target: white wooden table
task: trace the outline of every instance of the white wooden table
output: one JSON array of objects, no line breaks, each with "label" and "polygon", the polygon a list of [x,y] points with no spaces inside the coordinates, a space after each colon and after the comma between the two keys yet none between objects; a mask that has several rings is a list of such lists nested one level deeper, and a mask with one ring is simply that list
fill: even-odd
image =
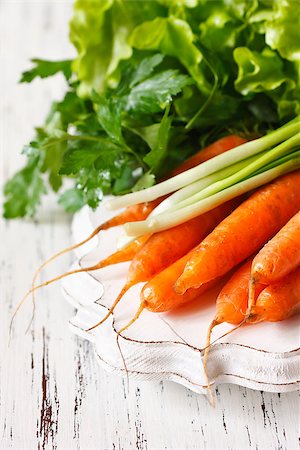
[{"label": "white wooden table", "polygon": [[[17,449],[99,450],[112,449],[224,449],[293,450],[298,448],[299,423],[300,415],[298,393],[282,395],[258,392],[225,384],[217,389],[217,408],[211,408],[206,399],[172,383],[142,382],[131,381],[128,393],[124,379],[107,374],[97,366],[89,344],[73,336],[68,329],[68,321],[73,312],[63,299],[58,285],[45,289],[39,293],[36,317],[31,332],[24,334],[31,314],[30,303],[23,308],[14,324],[11,343],[8,348],[8,325],[14,306],[29,286],[34,269],[49,255],[68,244],[70,239],[70,218],[59,209],[51,197],[45,201],[36,221],[1,221],[0,290],[0,450]],[[16,84],[22,69],[27,69],[29,57],[64,58],[74,54],[67,40],[67,21],[71,13],[71,2],[55,1],[27,1],[1,0],[0,5],[0,108],[1,184],[21,163],[19,152],[23,144],[31,138],[33,126],[42,123],[51,99],[58,98],[63,90],[63,80],[59,78],[23,86]],[[45,272],[44,278],[61,272],[68,267],[72,257],[66,257]]]}]

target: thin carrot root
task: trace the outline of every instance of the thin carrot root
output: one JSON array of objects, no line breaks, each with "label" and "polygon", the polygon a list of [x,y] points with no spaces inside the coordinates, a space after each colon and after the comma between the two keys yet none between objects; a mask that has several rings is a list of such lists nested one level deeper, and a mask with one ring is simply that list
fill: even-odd
[{"label": "thin carrot root", "polygon": [[99,269],[99,264],[85,268],[76,269],[65,273],[58,276],[31,288],[20,301],[17,305],[11,319],[9,329],[11,334],[12,325],[17,313],[26,300],[29,296],[29,295],[34,293],[39,289],[62,279],[66,277],[74,274],[83,273],[89,271],[93,271]]},{"label": "thin carrot root", "polygon": [[246,312],[245,317],[245,321],[250,317],[252,308],[255,304],[256,285],[256,282],[252,276],[250,276],[249,286],[249,290],[248,303]]},{"label": "thin carrot root", "polygon": [[139,307],[136,313],[132,319],[122,328],[118,332],[117,334],[119,335],[126,330],[138,319],[145,308],[145,303],[142,302]]},{"label": "thin carrot root", "polygon": [[35,283],[40,272],[51,262],[60,256],[61,256],[66,253],[76,249],[88,242],[94,237],[102,230],[108,229],[107,228],[107,223],[105,222],[106,223],[102,224],[94,229],[92,233],[86,238],[80,242],[62,250],[53,255],[49,258],[35,271],[32,282],[33,287]]},{"label": "thin carrot root", "polygon": [[86,330],[87,331],[91,331],[99,326],[105,322],[110,316],[113,312],[115,308],[121,300],[125,294],[130,288],[132,285],[132,283],[129,283],[125,285],[120,292],[114,302],[110,308],[108,312],[103,319],[91,327]]},{"label": "thin carrot root", "polygon": [[215,397],[213,393],[211,388],[211,384],[208,377],[207,370],[207,364],[208,356],[211,344],[211,336],[213,328],[219,324],[220,322],[216,321],[218,320],[213,320],[210,325],[208,329],[205,350],[203,358],[203,366],[205,378],[207,383],[207,387],[209,394],[209,401],[212,406],[215,407]]},{"label": "thin carrot root", "polygon": [[28,332],[34,319],[35,311],[35,291],[34,289],[36,281],[41,271],[47,266],[54,260],[66,253],[76,249],[88,242],[94,237],[102,230],[107,229],[108,221],[95,228],[91,234],[86,238],[80,242],[64,249],[56,253],[49,258],[45,261],[38,268],[35,272],[33,276],[31,287],[32,291],[32,297],[33,309],[31,318],[28,326],[26,330],[26,334]]},{"label": "thin carrot root", "polygon": [[[36,305],[35,300],[34,291],[32,294],[32,312],[30,320],[25,332],[26,335],[29,331],[34,320],[35,314]],[[32,283],[31,288],[34,288],[34,286]]]},{"label": "thin carrot root", "polygon": [[126,363],[125,358],[121,349],[119,341],[119,336],[120,338],[121,333],[128,329],[140,316],[142,312],[145,308],[145,304],[146,303],[142,302],[133,318],[122,328],[117,332],[116,341],[122,360],[126,374],[127,380],[128,390],[129,388],[129,382],[128,369]]},{"label": "thin carrot root", "polygon": [[208,328],[206,345],[204,349],[205,351],[203,357],[203,364],[204,372],[207,383],[207,387],[209,391],[210,402],[212,406],[215,406],[215,398],[212,392],[211,388],[211,384],[208,377],[207,370],[207,362],[210,349],[210,347],[221,339],[227,336],[238,329],[239,328],[244,324],[245,324],[247,320],[247,315],[237,326],[222,335],[216,339],[212,342],[211,341],[211,336],[213,328],[218,325],[222,323],[222,322],[216,319],[213,320]]},{"label": "thin carrot root", "polygon": [[126,363],[125,358],[122,351],[120,344],[119,339],[120,334],[118,333],[116,337],[116,341],[119,352],[123,363],[124,369],[126,374],[127,384],[127,389],[129,392],[129,372]]}]

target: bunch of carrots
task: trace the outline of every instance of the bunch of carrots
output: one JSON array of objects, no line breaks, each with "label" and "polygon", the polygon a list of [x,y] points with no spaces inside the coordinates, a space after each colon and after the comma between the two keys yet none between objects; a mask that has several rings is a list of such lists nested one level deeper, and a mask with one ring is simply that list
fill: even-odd
[{"label": "bunch of carrots", "polygon": [[[91,271],[122,262],[131,261],[126,282],[118,296],[113,302],[107,315],[90,329],[96,328],[108,318],[127,290],[139,282],[145,282],[140,294],[140,307],[130,322],[118,332],[119,334],[130,326],[140,315],[145,308],[152,312],[163,312],[171,310],[198,298],[201,303],[201,294],[216,284],[226,273],[235,270],[232,276],[219,293],[216,302],[216,314],[208,329],[208,340],[204,355],[205,372],[212,329],[217,325],[226,322],[239,326],[246,323],[252,324],[262,321],[281,321],[295,313],[300,308],[300,168],[280,176],[247,193],[240,193],[199,215],[174,226],[153,233],[149,232],[132,239],[121,249],[93,266],[70,271],[39,285],[35,285],[38,274],[42,268],[56,257],[87,242],[101,231],[117,226],[146,220],[161,203],[168,201],[168,194],[143,203],[127,206],[123,212],[98,227],[83,241],[56,254],[43,264],[35,274],[31,290],[26,295],[19,306],[30,293],[61,278],[77,273]],[[219,140],[195,155],[170,174],[173,177],[227,152],[234,148],[242,150],[245,139],[235,135],[230,135]]]}]

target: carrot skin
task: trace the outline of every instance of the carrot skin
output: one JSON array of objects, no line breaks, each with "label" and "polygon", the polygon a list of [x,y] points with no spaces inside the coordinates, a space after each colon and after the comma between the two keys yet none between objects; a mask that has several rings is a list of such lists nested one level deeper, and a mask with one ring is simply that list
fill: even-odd
[{"label": "carrot skin", "polygon": [[125,224],[127,222],[134,222],[140,220],[145,220],[153,210],[163,199],[157,199],[150,202],[141,203],[134,205],[129,206],[122,212],[116,216],[106,222],[102,224],[101,229],[104,230]]},{"label": "carrot skin", "polygon": [[284,320],[293,315],[300,310],[300,268],[299,268],[276,283],[268,286],[262,291],[258,297],[255,305],[251,308],[251,312],[247,321],[253,323],[262,322],[260,321],[276,322]]},{"label": "carrot skin", "polygon": [[276,282],[290,273],[300,266],[300,211],[294,215],[284,227],[262,248],[253,261],[251,273],[255,283],[259,282],[267,285]]},{"label": "carrot skin", "polygon": [[190,255],[186,255],[181,258],[165,269],[152,278],[149,282],[145,284],[141,292],[140,297],[141,301],[149,311],[158,313],[159,312],[164,312],[172,310],[197,298],[208,289],[213,286],[214,283],[208,283],[197,289],[190,289],[182,295],[176,294],[173,289],[174,283],[183,269],[189,256]]},{"label": "carrot skin", "polygon": [[[248,302],[249,284],[251,269],[252,259],[249,259],[236,271],[222,289],[219,294],[216,301],[216,315],[215,320],[219,323],[227,322],[233,324],[239,324],[244,319]],[[266,286],[260,285],[257,289],[261,290]]]},{"label": "carrot skin", "polygon": [[124,247],[123,249],[117,251],[109,256],[103,260],[98,263],[99,269],[112,265],[132,260],[148,239],[149,239],[150,235],[145,235],[138,238]]},{"label": "carrot skin", "polygon": [[219,224],[212,233],[208,235],[194,251],[183,272],[175,284],[175,290],[181,294],[191,287],[196,287],[224,274],[262,247],[268,240],[274,236],[299,209],[300,205],[300,172],[299,170],[282,177],[259,189]]}]

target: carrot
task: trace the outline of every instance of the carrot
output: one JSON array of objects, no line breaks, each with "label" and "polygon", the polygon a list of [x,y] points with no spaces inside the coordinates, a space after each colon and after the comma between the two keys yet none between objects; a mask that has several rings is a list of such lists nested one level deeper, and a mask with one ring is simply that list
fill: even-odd
[{"label": "carrot", "polygon": [[214,405],[214,397],[211,391],[211,385],[207,373],[207,363],[211,342],[211,335],[214,327],[224,322],[227,322],[233,324],[237,324],[244,323],[245,314],[247,306],[249,280],[252,260],[249,259],[236,271],[222,289],[219,294],[216,301],[216,311],[215,316],[208,328],[206,344],[203,359],[203,366],[212,405]]},{"label": "carrot", "polygon": [[[252,264],[249,297],[249,311],[255,302],[256,292],[256,287],[257,283],[261,283],[268,285],[278,281],[293,271],[300,266],[300,210],[260,251],[254,259]],[[300,205],[298,202],[298,210],[300,209]]]},{"label": "carrot", "polygon": [[[219,294],[216,301],[216,314],[214,320],[215,325],[225,322],[232,324],[239,324],[244,319],[247,308],[249,281],[251,270],[252,259],[249,259],[236,271],[225,285]],[[262,289],[266,286],[261,286],[260,289]]]},{"label": "carrot", "polygon": [[[133,286],[140,282],[148,281],[157,274],[172,264],[188,252],[196,245],[225,217],[230,213],[240,200],[234,199],[218,207],[211,211],[182,224],[167,230],[162,231],[151,236],[145,244],[132,260],[128,272],[127,281],[112,305],[108,314],[110,315],[125,293]],[[90,330],[95,328],[102,323],[108,317],[104,317],[99,323],[94,325]]]},{"label": "carrot", "polygon": [[150,235],[143,235],[128,244],[123,248],[110,255],[106,258],[98,263],[98,269],[103,268],[107,266],[129,261],[133,259],[134,257],[139,251],[150,237]]},{"label": "carrot", "polygon": [[[142,289],[140,295],[140,305],[134,317],[124,326],[117,332],[117,342],[126,370],[126,364],[121,350],[119,344],[118,339],[121,333],[128,329],[134,322],[136,322],[145,308],[152,312],[156,313],[169,311],[201,297],[201,295],[213,286],[219,279],[207,283],[196,289],[189,289],[182,295],[175,293],[173,289],[174,284],[179,275],[182,271],[190,255],[190,252],[159,273],[146,283]],[[90,330],[96,327],[94,325]]]},{"label": "carrot", "polygon": [[187,289],[196,287],[224,274],[248,257],[264,245],[268,239],[272,238],[299,209],[300,201],[300,170],[281,177],[273,182],[259,189],[219,224],[200,244],[193,252],[175,286],[176,293],[183,294]]},{"label": "carrot", "polygon": [[275,322],[285,320],[300,310],[300,267],[279,281],[266,287],[259,295],[255,304],[251,309],[250,315],[247,319],[248,322],[255,323],[262,321]]},{"label": "carrot", "polygon": [[188,253],[152,278],[148,283],[146,283],[142,289],[140,296],[141,303],[146,308],[152,312],[165,312],[176,308],[197,298],[215,283],[208,283],[196,289],[190,289],[182,295],[176,294],[173,289],[173,286],[176,280],[182,271],[189,257],[189,253]]},{"label": "carrot", "polygon": [[[252,258],[249,258],[244,264],[239,267],[223,287],[218,296],[216,302],[216,313],[214,318],[209,327],[206,348],[209,348],[211,335],[213,328],[218,325],[225,322],[232,324],[238,325],[245,322],[245,317],[248,303],[249,281],[251,272]],[[258,290],[261,291],[266,287],[263,285],[258,285]]]},{"label": "carrot", "polygon": [[[163,312],[168,311],[198,298],[207,290],[213,286],[217,280],[212,280],[214,281],[195,289],[190,289],[182,295],[176,294],[173,289],[174,282],[183,269],[190,254],[187,254],[152,278],[149,282],[145,284],[140,294],[140,306],[131,320],[117,332],[117,343],[124,365],[126,371],[127,373],[127,369],[125,360],[119,344],[119,335],[126,330],[135,322],[136,322],[145,308],[152,312]],[[90,330],[96,327],[94,325]]]}]

